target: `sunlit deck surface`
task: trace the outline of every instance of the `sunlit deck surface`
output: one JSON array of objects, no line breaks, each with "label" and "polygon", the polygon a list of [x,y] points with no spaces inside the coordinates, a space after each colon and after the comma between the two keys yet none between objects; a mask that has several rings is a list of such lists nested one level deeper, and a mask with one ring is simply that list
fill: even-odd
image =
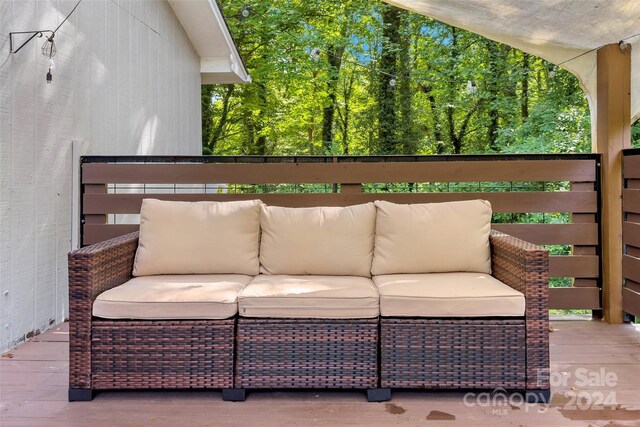
[{"label": "sunlit deck surface", "polygon": [[[68,371],[68,329],[66,324],[33,338],[0,358],[0,426],[222,426],[360,425],[509,426],[535,425],[544,426],[640,426],[640,325],[610,325],[596,321],[552,321],[551,348],[553,395],[552,404],[547,408],[541,405],[523,405],[516,401],[502,406],[487,406],[485,402],[467,398],[468,405],[464,400],[465,392],[394,392],[390,403],[367,403],[364,392],[352,391],[250,392],[245,403],[222,402],[220,392],[172,391],[101,392],[90,402],[67,403]],[[588,399],[597,403],[604,396],[604,405],[587,407]],[[593,384],[583,384],[586,375],[593,379]],[[572,394],[580,396],[582,401],[573,402]],[[602,372],[611,373],[607,378],[600,376]]]}]

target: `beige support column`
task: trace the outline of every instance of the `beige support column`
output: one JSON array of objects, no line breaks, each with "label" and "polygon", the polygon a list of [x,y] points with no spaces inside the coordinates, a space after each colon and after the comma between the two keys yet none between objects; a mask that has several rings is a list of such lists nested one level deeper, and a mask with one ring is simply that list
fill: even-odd
[{"label": "beige support column", "polygon": [[623,323],[622,302],[622,170],[622,149],[630,147],[630,96],[631,48],[623,49],[617,44],[609,44],[597,50],[597,106],[596,139],[593,144],[597,152],[602,154],[601,178],[602,182],[602,233],[601,237],[602,247],[603,310],[605,320],[610,323]]}]

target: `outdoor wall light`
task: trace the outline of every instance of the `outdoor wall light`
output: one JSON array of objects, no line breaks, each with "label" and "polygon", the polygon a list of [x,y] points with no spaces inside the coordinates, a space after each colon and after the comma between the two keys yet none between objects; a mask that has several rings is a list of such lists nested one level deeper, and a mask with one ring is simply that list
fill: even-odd
[{"label": "outdoor wall light", "polygon": [[[47,84],[52,83],[52,71],[55,67],[55,63],[53,59],[57,52],[56,45],[54,39],[56,33],[60,28],[73,13],[82,1],[83,0],[78,0],[77,2],[71,11],[62,21],[55,30],[42,30],[32,31],[10,32],[10,53],[14,54],[18,52],[33,39],[37,37],[39,38],[43,37],[46,32],[51,34],[46,40],[41,49],[41,53],[49,59],[49,64],[48,71],[46,75],[46,80]],[[20,34],[32,34],[29,38],[18,47],[14,49],[14,36]]]},{"label": "outdoor wall light", "polygon": [[630,50],[631,46],[629,43],[623,40],[622,40],[618,42],[619,46],[619,47],[622,53],[626,53]]},{"label": "outdoor wall light", "polygon": [[55,33],[53,33],[44,43],[41,48],[41,53],[49,58],[49,67],[48,71],[46,75],[46,80],[47,84],[52,83],[52,75],[51,70],[55,67],[55,63],[53,59],[57,52],[57,51],[54,39]]}]

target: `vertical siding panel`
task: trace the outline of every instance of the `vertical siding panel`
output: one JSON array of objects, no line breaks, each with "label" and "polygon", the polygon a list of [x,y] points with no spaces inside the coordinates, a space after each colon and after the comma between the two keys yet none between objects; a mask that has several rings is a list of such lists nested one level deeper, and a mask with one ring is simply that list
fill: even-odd
[{"label": "vertical siding panel", "polygon": [[201,86],[200,63],[200,59],[194,49],[193,55],[195,62],[195,66],[191,68],[191,73],[193,77],[193,82],[192,93],[189,99],[197,99],[196,103],[191,103],[192,107],[195,111],[191,125],[194,131],[193,152],[194,155],[199,155],[203,154],[202,149],[202,139],[201,108]]},{"label": "vertical siding panel", "polygon": [[118,21],[118,127],[118,140],[116,149],[108,151],[113,154],[119,154],[127,152],[128,141],[130,140],[131,130],[130,124],[131,116],[131,100],[130,49],[130,16],[126,8],[128,2],[121,1],[120,5]]},{"label": "vertical siding panel", "polygon": [[[184,70],[186,86],[184,99],[185,103],[185,108],[188,114],[185,120],[185,125],[187,126],[189,138],[182,150],[187,150],[186,154],[195,154],[194,150],[196,142],[196,129],[194,129],[192,125],[194,118],[197,114],[196,109],[200,108],[193,105],[192,101],[193,97],[194,73],[190,67],[185,67]],[[184,38],[185,52],[195,51],[191,45],[189,38],[183,30]]]},{"label": "vertical siding panel", "polygon": [[[76,80],[79,52],[77,48],[78,42],[78,15],[74,14],[60,29],[56,35],[58,50],[56,57],[56,67],[53,71],[53,82],[49,90],[54,89],[56,96],[56,116],[55,147],[51,154],[55,159],[55,170],[50,178],[55,187],[55,195],[50,196],[55,198],[55,204],[51,204],[55,212],[55,263],[51,271],[45,272],[50,281],[46,284],[55,288],[55,302],[52,308],[53,314],[42,320],[48,324],[51,319],[56,323],[64,320],[67,313],[67,297],[68,291],[67,280],[66,253],[70,250],[71,230],[71,142],[77,135],[75,127],[77,106],[76,105]],[[58,10],[57,26],[75,5],[74,0],[57,0],[55,4]]]},{"label": "vertical siding panel", "polygon": [[55,323],[60,323],[66,319],[68,311],[68,275],[66,255],[71,249],[72,221],[72,206],[71,202],[72,194],[72,158],[71,145],[59,155],[64,156],[64,172],[61,172],[56,180],[57,191],[56,204],[56,252],[55,281]]},{"label": "vertical siding panel", "polygon": [[106,55],[106,38],[104,21],[106,13],[106,3],[101,1],[95,2],[91,2],[90,18],[81,14],[80,19],[88,18],[84,25],[86,29],[83,33],[89,43],[90,50],[87,54],[88,58],[86,65],[89,65],[90,75],[91,99],[86,107],[90,113],[90,122],[91,124],[89,141],[103,152],[108,152],[110,148],[110,144],[106,139],[106,123],[105,119],[106,113],[106,67],[104,62]]},{"label": "vertical siding panel", "polygon": [[[36,228],[35,245],[35,280],[34,323],[31,330],[40,331],[45,329],[50,319],[55,321],[55,275],[50,274],[55,271],[56,231],[56,189],[54,177],[59,166],[57,154],[60,148],[58,147],[57,92],[53,84],[45,84],[42,76],[46,74],[49,64],[48,58],[38,53],[36,70],[41,84],[36,85],[36,100],[35,155],[34,175],[35,181],[35,224]],[[46,28],[55,28],[62,19],[57,10],[58,3],[48,0],[38,2],[38,14],[43,17],[40,24]],[[36,47],[40,47],[43,42],[39,41]],[[58,60],[57,55],[53,61]]]},{"label": "vertical siding panel", "polygon": [[[169,142],[168,152],[172,154],[176,154],[180,151],[177,146],[182,138],[181,128],[182,124],[181,113],[182,115],[180,84],[181,77],[180,72],[181,67],[180,48],[180,35],[181,29],[172,24],[172,48],[171,52],[172,76],[173,103],[172,101],[173,115],[172,113],[173,121],[173,137]],[[171,10],[171,21],[175,22],[177,19]]]},{"label": "vertical siding panel", "polygon": [[[9,279],[9,310],[10,322],[9,335],[12,342],[19,340],[26,334],[33,330],[35,314],[35,267],[36,263],[35,186],[35,141],[37,117],[36,108],[36,82],[38,74],[36,68],[39,47],[34,43],[23,48],[20,55],[15,55],[10,58],[14,78],[13,83],[13,100],[11,145],[12,153],[11,165],[10,206],[11,248],[12,252]],[[28,27],[37,25],[37,4],[29,2],[14,6],[14,20]]]},{"label": "vertical siding panel", "polygon": [[131,92],[130,97],[131,107],[130,116],[131,118],[129,140],[125,148],[126,152],[131,152],[141,154],[146,154],[141,151],[142,141],[142,133],[144,125],[144,112],[141,106],[141,81],[140,77],[141,51],[141,24],[136,18],[139,14],[140,1],[132,1],[129,3],[132,17],[129,21],[131,34],[130,45],[130,67],[129,71]]},{"label": "vertical siding panel", "polygon": [[119,126],[118,127],[119,109],[119,92],[120,88],[119,59],[118,51],[120,42],[119,31],[119,18],[120,12],[118,6],[109,1],[106,4],[106,9],[104,26],[106,35],[105,40],[104,65],[105,71],[105,91],[106,95],[105,100],[106,104],[105,111],[105,151],[108,153],[116,153],[118,148]]},{"label": "vertical siding panel", "polygon": [[[180,106],[179,139],[174,142],[174,146],[177,154],[188,148],[181,145],[185,144],[190,144],[189,133],[187,128],[188,124],[187,118],[190,111],[187,104],[185,91],[187,87],[186,79],[188,75],[185,71],[184,63],[180,60],[178,72],[178,88],[180,92]],[[184,30],[180,29],[178,32],[178,52],[185,52],[185,40],[186,36]]]},{"label": "vertical siding panel", "polygon": [[[93,101],[92,72],[92,52],[95,47],[93,38],[94,30],[91,24],[91,11],[94,1],[79,6],[75,13],[76,31],[76,47],[73,58],[74,58],[76,71],[75,83],[76,91],[76,123],[75,132],[91,142],[100,151],[104,151],[103,142],[101,138],[96,141],[92,140],[93,132],[92,127],[93,125],[91,111]],[[63,9],[68,13],[76,3],[72,1]]]},{"label": "vertical siding panel", "polygon": [[167,62],[166,71],[168,79],[167,84],[167,89],[166,93],[170,101],[167,101],[167,111],[168,137],[165,143],[165,150],[168,154],[173,153],[172,146],[177,137],[177,131],[176,129],[179,125],[177,116],[178,110],[177,103],[178,99],[177,95],[176,84],[177,79],[174,67],[176,61],[175,44],[175,31],[173,24],[174,15],[172,10],[167,7],[167,43],[166,47],[167,51]]},{"label": "vertical siding panel", "polygon": [[[55,59],[56,66],[53,72],[53,82],[48,90],[55,90],[57,101],[57,138],[60,144],[70,144],[70,140],[77,135],[76,130],[76,122],[81,119],[75,115],[78,108],[76,99],[82,95],[77,83],[78,67],[82,66],[82,60],[78,58],[81,51],[78,47],[78,40],[80,33],[77,29],[79,16],[74,13],[56,34],[57,52]],[[75,5],[74,0],[58,0],[59,13],[56,26]],[[35,84],[45,87],[40,80],[35,82]],[[88,5],[81,5],[76,12],[86,7]]]},{"label": "vertical siding panel", "polygon": [[[51,323],[55,323],[56,313],[56,297],[57,205],[57,191],[56,178],[64,167],[64,154],[67,148],[67,143],[59,139],[61,128],[59,122],[58,80],[54,78],[55,83],[49,84],[44,83],[44,78],[49,66],[48,58],[40,54],[36,59],[37,67],[36,91],[35,166],[35,204],[34,208],[36,232],[35,241],[35,280],[34,323],[32,330],[39,331],[44,330]],[[38,16],[42,16],[38,25],[45,28],[55,28],[64,17],[65,5],[55,0],[38,2]],[[56,39],[56,45],[65,47],[64,51],[68,53],[74,46],[62,31]],[[56,55],[53,60],[56,64],[68,59],[68,56]],[[37,49],[43,44],[44,39],[36,43]],[[57,65],[51,72],[56,75]]]},{"label": "vertical siding panel", "polygon": [[[13,78],[11,70],[11,59],[9,59],[9,41],[7,37],[0,39],[0,81],[0,189],[0,239],[0,349],[7,348],[11,341],[9,325],[9,306],[12,295],[9,294],[11,278],[10,274],[12,253],[11,238],[11,213],[10,194],[7,190],[11,185],[12,134],[11,129],[12,125],[11,121],[13,101]],[[4,34],[8,33],[13,14],[13,1],[0,1],[0,31]]]},{"label": "vertical siding panel", "polygon": [[[139,44],[139,61],[138,74],[139,78],[138,82],[140,106],[139,107],[139,112],[141,127],[141,139],[139,145],[143,148],[143,152],[148,153],[154,152],[151,139],[153,131],[153,118],[151,114],[149,94],[150,90],[150,81],[153,77],[150,73],[150,69],[149,62],[150,58],[149,49],[149,40],[153,32],[146,26],[139,24],[140,31]],[[148,19],[148,1],[140,1],[140,7],[141,9],[140,14],[145,23]]]},{"label": "vertical siding panel", "polygon": [[149,52],[148,63],[149,103],[148,112],[149,110],[148,119],[153,123],[153,129],[150,138],[150,142],[153,152],[157,152],[159,145],[160,131],[159,109],[158,105],[161,74],[159,67],[159,47],[164,45],[162,36],[157,33],[159,30],[159,13],[160,3],[152,0],[149,4],[149,25],[157,32],[148,31]]},{"label": "vertical siding panel", "polygon": [[166,152],[174,138],[175,122],[172,118],[174,117],[175,94],[173,91],[174,83],[172,66],[174,57],[173,52],[173,44],[172,17],[173,13],[167,4],[165,7],[166,33],[166,40],[163,48],[165,61],[164,68],[165,80],[164,91],[160,96],[160,103],[163,104],[165,115],[164,123],[165,123],[166,131],[162,147]]},{"label": "vertical siding panel", "polygon": [[169,5],[164,2],[159,6],[159,33],[163,36],[159,40],[158,53],[159,51],[159,57],[158,61],[159,67],[157,78],[158,84],[158,108],[159,128],[156,145],[160,151],[160,149],[167,146],[170,135],[168,99],[169,91],[169,81],[168,58],[167,48],[170,45],[167,18]]}]

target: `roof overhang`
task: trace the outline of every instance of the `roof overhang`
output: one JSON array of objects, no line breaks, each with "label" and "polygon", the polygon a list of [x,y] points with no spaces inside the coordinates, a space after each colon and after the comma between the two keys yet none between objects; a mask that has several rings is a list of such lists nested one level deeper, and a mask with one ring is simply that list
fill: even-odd
[{"label": "roof overhang", "polygon": [[252,81],[245,67],[228,28],[219,6],[215,0],[168,0],[169,3],[180,22],[201,60],[200,70],[203,84],[247,83]]}]

